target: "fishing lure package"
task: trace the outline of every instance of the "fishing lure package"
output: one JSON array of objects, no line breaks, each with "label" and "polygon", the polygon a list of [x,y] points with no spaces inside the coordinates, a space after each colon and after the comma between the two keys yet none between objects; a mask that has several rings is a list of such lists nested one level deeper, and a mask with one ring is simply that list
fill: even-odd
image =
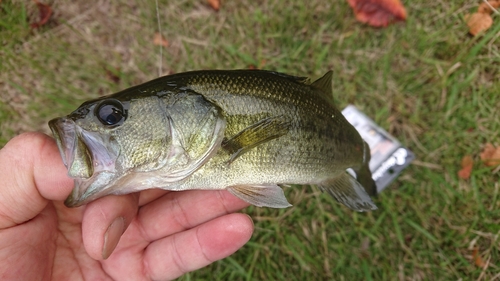
[{"label": "fishing lure package", "polygon": [[342,112],[345,117],[356,129],[369,146],[371,151],[371,159],[369,165],[373,178],[376,183],[378,193],[384,189],[415,159],[415,155],[407,148],[403,146],[400,142],[354,106],[349,104]]}]

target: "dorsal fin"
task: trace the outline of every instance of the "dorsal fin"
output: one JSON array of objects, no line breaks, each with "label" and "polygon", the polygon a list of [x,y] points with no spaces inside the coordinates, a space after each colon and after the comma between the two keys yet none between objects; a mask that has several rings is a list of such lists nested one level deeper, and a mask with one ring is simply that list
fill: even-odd
[{"label": "dorsal fin", "polygon": [[330,104],[334,105],[334,102],[332,92],[332,78],[333,72],[330,70],[320,78],[313,82],[311,85],[312,86],[318,89],[323,93],[322,97],[326,99]]},{"label": "dorsal fin", "polygon": [[273,74],[289,80],[295,82],[303,84],[310,84],[310,79],[307,77],[303,77],[290,75],[278,72],[270,71],[268,72],[271,72]]}]

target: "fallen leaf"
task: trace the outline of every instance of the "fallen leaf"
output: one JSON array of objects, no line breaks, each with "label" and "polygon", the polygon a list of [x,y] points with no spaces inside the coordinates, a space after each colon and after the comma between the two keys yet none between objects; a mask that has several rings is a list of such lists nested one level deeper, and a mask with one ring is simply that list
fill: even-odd
[{"label": "fallen leaf", "polygon": [[500,1],[498,0],[491,0],[493,1],[488,1],[488,4],[482,1],[478,8],[478,13],[481,13],[490,14],[493,12],[492,9],[493,8],[495,9],[500,7]]},{"label": "fallen leaf", "polygon": [[480,154],[480,157],[486,166],[496,166],[500,165],[500,146],[498,147],[494,147],[491,143],[487,143]]},{"label": "fallen leaf", "polygon": [[265,59],[261,59],[259,63],[259,67],[260,69],[264,68],[265,64],[266,66],[267,60]]},{"label": "fallen leaf", "polygon": [[351,6],[354,11],[357,20],[361,22],[366,23],[372,26],[379,27],[384,27],[392,23],[399,21],[404,21],[406,18],[406,11],[402,3],[398,0],[348,0],[349,5]]},{"label": "fallen leaf", "polygon": [[258,66],[257,66],[253,64],[248,65],[248,69],[254,70],[255,69],[263,69],[266,64],[266,59],[261,59]]},{"label": "fallen leaf", "polygon": [[160,45],[164,47],[168,47],[169,45],[169,43],[160,33],[156,32],[154,36],[153,43],[153,44],[158,46]]},{"label": "fallen leaf", "polygon": [[488,29],[492,26],[493,22],[491,15],[493,11],[500,7],[500,0],[491,0],[486,2],[484,1],[479,4],[478,11],[472,15],[468,14],[464,17],[467,24],[469,28],[469,33],[475,36],[476,35]]},{"label": "fallen leaf", "polygon": [[49,20],[52,14],[52,10],[50,6],[42,3],[37,0],[34,0],[34,1],[38,7],[39,11],[40,18],[38,22],[32,23],[31,22],[30,27],[34,29],[46,24]]},{"label": "fallen leaf", "polygon": [[482,268],[486,267],[485,266],[485,264],[480,255],[479,256],[478,247],[476,246],[474,246],[472,254],[474,260],[474,264],[479,267]]},{"label": "fallen leaf", "polygon": [[486,13],[482,13],[476,12],[478,13],[474,13],[471,15],[467,15],[466,14],[465,19],[469,28],[469,33],[475,36],[476,35],[483,31],[485,31],[491,27],[493,23],[493,19],[492,19],[490,14]]},{"label": "fallen leaf", "polygon": [[370,254],[370,239],[368,237],[364,237],[362,241],[361,240],[360,251],[363,257],[368,258],[369,258]]},{"label": "fallen leaf", "polygon": [[105,67],[106,74],[107,78],[116,84],[118,84],[120,81],[120,77],[116,74],[114,73],[119,73],[120,71],[120,69],[119,68],[115,68],[115,71],[111,71],[111,70]]},{"label": "fallen leaf", "polygon": [[463,179],[467,179],[469,178],[472,171],[473,165],[473,160],[472,156],[468,155],[467,155],[465,156],[464,156],[461,162],[461,165],[462,169],[458,172],[458,176]]},{"label": "fallen leaf", "polygon": [[207,0],[207,2],[215,11],[219,11],[220,7],[220,0]]},{"label": "fallen leaf", "polygon": [[413,238],[412,234],[406,234],[404,238],[405,242],[406,245],[409,246],[413,239]]}]

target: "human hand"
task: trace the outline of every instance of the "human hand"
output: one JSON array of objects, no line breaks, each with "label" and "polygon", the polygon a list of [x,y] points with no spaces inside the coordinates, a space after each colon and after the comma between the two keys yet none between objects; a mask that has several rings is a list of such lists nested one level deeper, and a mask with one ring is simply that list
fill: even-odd
[{"label": "human hand", "polygon": [[176,278],[184,273],[198,269],[232,254],[249,240],[253,231],[252,221],[246,214],[231,214],[249,205],[225,191],[196,191],[170,192],[154,190],[121,196],[107,196],[81,207],[72,209],[66,208],[62,202],[72,189],[73,181],[66,176],[67,171],[63,164],[53,139],[40,133],[26,133],[11,140],[0,152],[0,265],[0,280],[167,280]]}]

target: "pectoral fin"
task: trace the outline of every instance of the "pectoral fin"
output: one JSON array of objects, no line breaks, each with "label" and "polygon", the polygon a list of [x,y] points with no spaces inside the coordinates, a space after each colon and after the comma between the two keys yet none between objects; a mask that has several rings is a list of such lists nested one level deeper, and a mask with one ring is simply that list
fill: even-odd
[{"label": "pectoral fin", "polygon": [[232,186],[227,188],[227,190],[237,197],[253,205],[261,207],[282,208],[286,208],[292,206],[287,200],[282,189],[276,185],[238,185],[236,186]]},{"label": "pectoral fin", "polygon": [[377,208],[361,184],[356,181],[351,175],[346,172],[339,176],[333,179],[324,182],[318,185],[323,192],[327,192],[339,202],[354,210],[362,212],[365,211],[376,210]]},{"label": "pectoral fin", "polygon": [[228,140],[223,141],[222,148],[226,149],[232,154],[230,160],[227,162],[230,164],[240,156],[251,149],[261,144],[286,134],[289,130],[290,123],[286,121],[281,117],[268,117],[246,128]]}]

